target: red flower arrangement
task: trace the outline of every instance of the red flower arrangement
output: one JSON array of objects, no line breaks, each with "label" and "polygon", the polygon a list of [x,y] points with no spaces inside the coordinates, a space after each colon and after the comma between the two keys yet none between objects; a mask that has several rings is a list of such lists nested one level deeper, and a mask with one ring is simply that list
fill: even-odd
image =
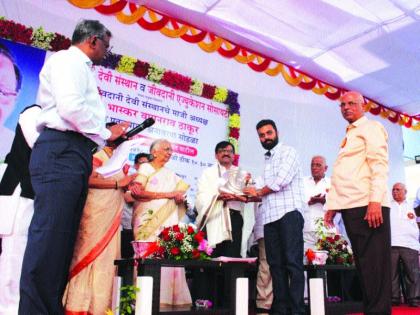
[{"label": "red flower arrangement", "polygon": [[213,99],[215,92],[216,88],[215,86],[204,83],[203,86],[202,97],[210,99]]},{"label": "red flower arrangement", "polygon": [[239,139],[239,128],[232,127],[231,129],[230,127],[229,136],[229,137],[236,138],[234,139]]},{"label": "red flower arrangement", "polygon": [[33,31],[32,28],[27,28],[23,25],[22,24],[11,21],[0,19],[0,37],[8,39],[17,42],[25,44],[29,44],[28,45],[32,43],[32,35]]},{"label": "red flower arrangement", "polygon": [[348,243],[341,235],[335,234],[330,234],[332,235],[321,238],[317,241],[316,245],[318,249],[328,251],[327,264],[350,265],[352,265],[354,260],[353,255],[351,249],[348,245]]},{"label": "red flower arrangement", "polygon": [[197,231],[195,226],[180,224],[164,228],[158,237],[157,241],[148,247],[147,252],[142,257],[155,258],[162,258],[178,260],[187,260],[191,259],[198,260],[203,260],[210,259],[210,256],[213,250],[208,244],[203,231]]},{"label": "red flower arrangement", "polygon": [[55,37],[53,39],[50,44],[50,49],[53,51],[58,51],[62,50],[67,49],[71,46],[71,40],[62,35],[57,33],[55,33]]},{"label": "red flower arrangement", "polygon": [[[316,244],[316,249],[328,252],[328,257],[325,264],[353,265],[354,260],[353,254],[351,248],[348,243],[341,235],[334,233],[327,229],[324,223],[323,218],[319,218],[321,219],[316,220],[317,232],[318,240]],[[307,254],[308,262],[309,258]]]},{"label": "red flower arrangement", "polygon": [[149,63],[138,60],[135,64],[133,71],[134,75],[145,78],[147,75],[149,71],[150,66]]},{"label": "red flower arrangement", "polygon": [[191,78],[172,71],[166,71],[163,76],[160,82],[162,84],[187,93],[189,92],[192,81],[192,79]]}]

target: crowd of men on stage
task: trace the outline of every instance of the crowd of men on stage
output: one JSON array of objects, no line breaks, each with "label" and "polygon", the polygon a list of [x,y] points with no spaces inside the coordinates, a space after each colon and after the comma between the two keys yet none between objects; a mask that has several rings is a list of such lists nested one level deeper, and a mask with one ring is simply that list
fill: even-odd
[{"label": "crowd of men on stage", "polygon": [[[353,250],[363,297],[365,314],[391,314],[391,305],[401,303],[399,266],[402,261],[407,299],[410,306],[417,307],[419,302],[419,232],[416,221],[419,211],[420,195],[413,206],[406,202],[406,189],[403,183],[393,184],[391,202],[387,192],[388,172],[388,134],[379,122],[368,119],[364,114],[364,98],[360,93],[351,91],[341,95],[339,106],[342,116],[349,123],[329,179],[325,175],[328,167],[325,156],[315,155],[310,162],[311,177],[303,177],[298,151],[280,141],[276,123],[269,118],[256,122],[256,135],[265,151],[262,175],[256,178],[249,176],[242,195],[222,189],[234,169],[234,145],[224,140],[215,146],[216,163],[203,171],[198,181],[195,205],[197,225],[205,225],[208,242],[214,249],[213,256],[241,257],[244,204],[255,202],[256,220],[253,233],[259,249],[259,270],[257,282],[257,307],[273,314],[305,314],[305,302],[304,249],[314,248],[317,241],[315,221],[322,217],[327,227],[334,227],[348,238]],[[76,27],[70,49],[57,53],[47,60],[40,74],[39,105],[28,108],[21,114],[10,154],[5,158],[8,167],[0,185],[0,195],[9,197],[10,207],[18,199],[21,218],[15,222],[26,226],[14,227],[16,237],[12,243],[5,235],[0,263],[0,287],[10,287],[11,280],[15,285],[10,292],[20,292],[19,314],[64,314],[62,299],[69,275],[69,268],[88,191],[88,183],[92,170],[92,151],[125,135],[128,125],[124,123],[105,127],[106,109],[101,102],[95,80],[90,70],[92,63],[99,63],[109,51],[112,34],[99,21],[83,20]],[[125,257],[133,255],[129,243],[132,238],[131,204],[126,204],[122,218],[122,252]],[[1,269],[12,264],[3,262],[5,254],[18,250],[20,256],[12,259],[22,265],[20,281],[2,276],[9,271]],[[207,298],[204,275],[197,275],[200,285],[191,291],[194,298]],[[149,153],[136,156],[134,174],[142,163],[151,163]],[[0,313],[4,304],[12,303],[14,297],[0,294]],[[170,157],[171,147],[160,146],[157,151]],[[175,193],[170,197],[178,204],[183,194]],[[121,188],[116,180],[115,189]]]}]

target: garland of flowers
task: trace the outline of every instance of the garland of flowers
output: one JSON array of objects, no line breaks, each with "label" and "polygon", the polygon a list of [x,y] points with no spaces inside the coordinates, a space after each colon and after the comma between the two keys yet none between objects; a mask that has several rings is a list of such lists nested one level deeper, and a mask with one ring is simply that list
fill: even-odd
[{"label": "garland of flowers", "polygon": [[[122,73],[133,75],[178,90],[222,103],[226,104],[228,107],[229,118],[228,123],[228,140],[235,147],[235,152],[239,152],[240,120],[240,105],[238,101],[238,93],[222,87],[211,85],[167,69],[153,63],[149,63],[132,57],[111,53],[103,60],[101,65],[106,68],[112,69]],[[69,48],[71,45],[71,40],[62,35],[54,32],[47,32],[41,27],[34,29],[4,18],[0,16],[0,37],[6,39],[46,50],[57,51]],[[234,164],[237,165],[239,161],[239,154],[235,154]]]}]

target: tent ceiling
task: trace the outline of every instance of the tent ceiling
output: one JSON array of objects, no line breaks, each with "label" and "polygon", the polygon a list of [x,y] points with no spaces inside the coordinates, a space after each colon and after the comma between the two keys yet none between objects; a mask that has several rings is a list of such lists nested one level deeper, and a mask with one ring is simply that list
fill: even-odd
[{"label": "tent ceiling", "polygon": [[235,43],[289,65],[336,86],[360,91],[368,97],[390,108],[411,115],[420,115],[420,0],[274,0],[129,0],[191,24],[201,29],[212,32]]}]

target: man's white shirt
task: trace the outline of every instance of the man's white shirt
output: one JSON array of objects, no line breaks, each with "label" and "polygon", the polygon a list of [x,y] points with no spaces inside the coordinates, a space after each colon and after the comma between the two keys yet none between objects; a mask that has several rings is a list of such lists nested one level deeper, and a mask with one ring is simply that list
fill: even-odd
[{"label": "man's white shirt", "polygon": [[416,221],[416,216],[411,206],[405,201],[400,204],[393,200],[391,202],[390,220],[391,228],[391,245],[396,246],[409,248],[415,250],[420,250],[419,235],[419,230]]},{"label": "man's white shirt", "polygon": [[106,115],[106,108],[100,98],[98,91],[97,84],[92,71],[92,61],[78,48],[73,46],[66,50],[60,51],[54,54],[47,60],[42,69],[40,75],[40,87],[38,93],[38,104],[42,107],[42,111],[37,120],[37,127],[40,132],[45,127],[65,131],[69,130],[81,133],[100,145],[111,136],[111,132],[105,127]]},{"label": "man's white shirt", "polygon": [[316,231],[315,222],[316,218],[324,217],[326,210],[325,204],[317,203],[312,205],[308,205],[308,201],[309,201],[311,197],[321,194],[322,195],[326,195],[331,185],[330,178],[325,177],[316,183],[313,177],[304,177],[305,199],[305,207],[304,216],[305,222],[304,227],[304,231]]}]

